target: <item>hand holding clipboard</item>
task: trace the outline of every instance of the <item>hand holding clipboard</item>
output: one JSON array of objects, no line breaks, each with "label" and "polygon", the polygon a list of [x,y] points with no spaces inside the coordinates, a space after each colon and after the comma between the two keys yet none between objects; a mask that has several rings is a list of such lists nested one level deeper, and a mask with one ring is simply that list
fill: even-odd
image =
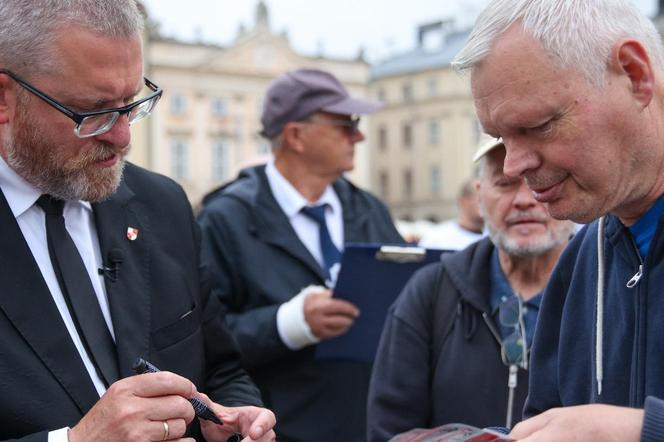
[{"label": "hand holding clipboard", "polygon": [[439,261],[443,250],[427,249],[414,246],[367,244],[347,244],[344,251],[341,268],[333,293],[335,297],[347,300],[359,308],[360,313],[347,333],[335,338],[321,342],[316,348],[316,357],[320,359],[348,359],[369,362],[373,361],[388,309],[396,299],[408,280],[416,270],[428,264]]}]

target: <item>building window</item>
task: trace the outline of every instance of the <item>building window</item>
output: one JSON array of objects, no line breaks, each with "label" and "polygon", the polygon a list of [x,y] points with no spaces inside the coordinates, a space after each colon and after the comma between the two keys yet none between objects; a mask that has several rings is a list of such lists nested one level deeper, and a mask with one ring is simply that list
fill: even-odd
[{"label": "building window", "polygon": [[387,148],[387,129],[385,126],[381,126],[378,131],[378,146],[381,151],[385,151]]},{"label": "building window", "polygon": [[244,122],[242,117],[240,116],[236,116],[235,119],[235,125],[234,132],[235,140],[240,144],[243,140],[244,128],[243,126]]},{"label": "building window", "polygon": [[258,140],[257,149],[257,154],[260,155],[267,155],[271,154],[272,149],[270,141],[269,141],[265,139],[260,139]]},{"label": "building window", "polygon": [[173,179],[180,180],[186,179],[188,174],[188,144],[186,140],[182,139],[173,139],[171,142],[171,174]]},{"label": "building window", "polygon": [[412,102],[414,98],[413,91],[413,87],[411,83],[407,83],[402,86],[402,91],[403,101],[409,103],[407,102]]},{"label": "building window", "polygon": [[176,94],[171,97],[170,106],[171,114],[176,115],[182,115],[186,113],[187,103],[186,97],[180,94]]},{"label": "building window", "polygon": [[229,141],[222,139],[215,139],[212,144],[212,178],[217,181],[226,181],[230,176],[230,150]]},{"label": "building window", "polygon": [[437,146],[440,141],[440,123],[437,121],[429,121],[428,134],[429,144],[433,146]]},{"label": "building window", "polygon": [[405,123],[402,127],[402,143],[404,147],[404,148],[409,149],[412,147],[413,141],[412,127],[410,123]]},{"label": "building window", "polygon": [[383,199],[387,199],[389,196],[389,175],[387,171],[382,171],[379,175],[379,190],[380,194]]},{"label": "building window", "polygon": [[262,115],[264,107],[264,96],[259,98],[255,101],[255,110],[257,115]]},{"label": "building window", "polygon": [[437,166],[432,166],[431,169],[431,177],[430,175],[431,180],[430,184],[431,194],[435,196],[439,195],[441,191],[441,177],[440,168]]},{"label": "building window", "polygon": [[224,98],[218,97],[213,98],[211,105],[212,107],[212,115],[216,117],[222,117],[227,116],[228,112],[227,106],[227,102]]},{"label": "building window", "polygon": [[386,96],[385,91],[383,88],[379,88],[376,95],[377,100],[381,102],[385,102],[386,100]]},{"label": "building window", "polygon": [[404,197],[408,200],[412,198],[413,192],[413,181],[412,172],[409,168],[403,171],[403,187]]},{"label": "building window", "polygon": [[429,95],[430,97],[434,97],[438,96],[438,79],[435,77],[430,77],[428,80],[428,89]]}]

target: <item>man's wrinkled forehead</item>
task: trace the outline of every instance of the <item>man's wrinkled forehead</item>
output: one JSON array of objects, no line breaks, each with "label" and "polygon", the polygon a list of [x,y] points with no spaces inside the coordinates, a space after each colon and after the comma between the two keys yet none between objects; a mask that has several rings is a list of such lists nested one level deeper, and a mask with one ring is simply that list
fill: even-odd
[{"label": "man's wrinkled forehead", "polygon": [[578,81],[579,74],[561,67],[545,52],[540,43],[530,36],[517,31],[507,33],[499,39],[485,59],[474,68],[471,74],[471,89],[479,121],[486,132],[495,137],[508,135],[503,131],[512,129],[532,126],[555,110],[558,103],[556,96],[559,89],[574,81]]}]

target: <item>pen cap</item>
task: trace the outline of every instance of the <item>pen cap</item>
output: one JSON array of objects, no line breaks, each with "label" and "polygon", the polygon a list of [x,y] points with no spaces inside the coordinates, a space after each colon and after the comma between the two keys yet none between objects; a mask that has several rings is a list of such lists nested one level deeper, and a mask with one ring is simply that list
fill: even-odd
[{"label": "pen cap", "polygon": [[154,373],[160,371],[156,367],[147,361],[140,357],[138,357],[133,364],[132,368],[137,374],[150,373]]}]

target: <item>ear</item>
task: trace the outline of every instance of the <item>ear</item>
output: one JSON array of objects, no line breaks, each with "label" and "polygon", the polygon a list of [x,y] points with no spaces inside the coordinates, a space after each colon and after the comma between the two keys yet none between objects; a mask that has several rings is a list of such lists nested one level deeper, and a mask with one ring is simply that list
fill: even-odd
[{"label": "ear", "polygon": [[633,40],[625,40],[616,44],[612,52],[611,67],[617,74],[621,75],[626,74],[631,84],[631,93],[643,107],[647,107],[653,97],[654,83],[655,83],[654,72],[650,59],[645,49],[640,42]]},{"label": "ear", "polygon": [[284,127],[282,131],[283,141],[283,145],[287,146],[291,149],[299,153],[304,152],[304,146],[302,137],[303,135],[303,129],[301,125],[296,122],[288,122]]},{"label": "ear", "polygon": [[0,73],[0,124],[6,124],[10,119],[10,112],[17,102],[13,88],[13,83],[8,75]]},{"label": "ear", "polygon": [[479,198],[480,191],[481,187],[481,180],[479,179],[475,179],[473,185],[474,183],[475,190],[478,197]]}]

